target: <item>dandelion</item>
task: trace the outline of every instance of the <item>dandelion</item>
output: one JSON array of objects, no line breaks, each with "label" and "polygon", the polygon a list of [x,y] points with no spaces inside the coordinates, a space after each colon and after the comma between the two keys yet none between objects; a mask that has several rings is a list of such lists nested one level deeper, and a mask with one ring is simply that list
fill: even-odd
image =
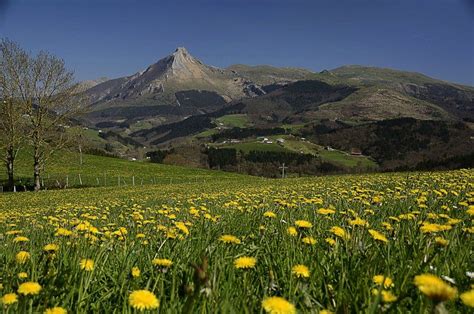
[{"label": "dandelion", "polygon": [[131,274],[133,278],[138,278],[140,276],[141,272],[139,268],[137,267],[132,267]]},{"label": "dandelion", "polygon": [[301,278],[309,278],[310,276],[310,272],[307,266],[300,264],[293,266],[292,271],[292,272],[296,277]]},{"label": "dandelion", "polygon": [[88,271],[92,271],[94,268],[94,261],[91,259],[82,259],[80,262],[80,268],[83,270]]},{"label": "dandelion", "polygon": [[455,299],[457,293],[457,289],[452,287],[444,281],[438,277],[434,275],[430,274],[423,274],[414,277],[414,283],[420,291],[428,297],[438,302]]},{"label": "dandelion", "polygon": [[383,275],[374,275],[372,281],[377,285],[382,285],[383,283],[384,288],[390,288],[394,286],[392,279]]},{"label": "dandelion", "polygon": [[222,242],[232,244],[239,244],[241,243],[240,239],[235,236],[231,235],[223,235],[218,239]]},{"label": "dandelion", "polygon": [[43,247],[43,249],[44,251],[49,253],[53,253],[59,250],[59,246],[56,244],[48,244]]},{"label": "dandelion", "polygon": [[61,307],[52,307],[54,308],[49,308],[45,310],[44,314],[67,314],[67,310]]},{"label": "dandelion", "polygon": [[234,260],[234,267],[238,269],[247,269],[254,268],[256,264],[256,258],[252,257],[242,256],[244,257],[240,257]]},{"label": "dandelion", "polygon": [[[387,303],[395,302],[397,299],[397,298],[394,294],[389,291],[385,290],[382,290],[381,292],[382,302]],[[379,294],[379,290],[377,289],[373,289],[372,292],[373,295],[378,296]]]},{"label": "dandelion", "polygon": [[447,246],[448,244],[450,242],[442,237],[435,237],[435,243],[440,246]]},{"label": "dandelion", "polygon": [[288,235],[293,236],[297,236],[298,234],[297,229],[294,227],[288,227],[287,230]]},{"label": "dandelion", "polygon": [[334,239],[330,238],[325,238],[325,242],[332,246],[333,246],[337,243],[336,242]]},{"label": "dandelion", "polygon": [[375,241],[376,240],[386,243],[388,242],[388,239],[381,233],[375,230],[371,229],[369,229],[369,233],[372,237]]},{"label": "dandelion", "polygon": [[271,218],[275,218],[276,216],[276,214],[274,212],[270,211],[266,211],[263,215],[264,217]]},{"label": "dandelion", "polygon": [[155,258],[157,259],[153,259],[152,262],[153,265],[167,268],[171,267],[173,263],[171,260],[167,259],[161,259]]},{"label": "dandelion", "polygon": [[26,295],[38,295],[42,288],[40,284],[36,282],[26,282],[21,284],[20,285],[17,291],[19,294]]},{"label": "dandelion", "polygon": [[24,279],[28,277],[28,274],[25,272],[19,272],[21,273],[17,273],[19,274],[17,275],[19,279]]},{"label": "dandelion", "polygon": [[131,293],[128,300],[131,307],[138,310],[150,310],[155,309],[159,307],[160,303],[156,296],[151,292],[147,290],[136,290]]},{"label": "dandelion", "polygon": [[63,228],[58,228],[56,231],[55,236],[68,236],[72,235],[73,232],[67,229]]},{"label": "dandelion", "polygon": [[460,297],[461,301],[466,305],[470,307],[474,307],[474,289],[465,292],[460,295]]},{"label": "dandelion", "polygon": [[21,251],[16,254],[15,258],[18,264],[23,264],[28,260],[29,260],[31,256],[29,252],[23,251]]},{"label": "dandelion", "polygon": [[368,222],[365,220],[359,217],[354,218],[356,219],[350,220],[349,219],[349,224],[352,226],[368,226]]},{"label": "dandelion", "polygon": [[309,236],[307,237],[305,237],[301,239],[303,243],[310,245],[315,245],[317,243],[316,239],[312,238],[314,237]]},{"label": "dandelion", "polygon": [[23,236],[18,236],[14,238],[13,241],[15,243],[27,242],[30,240],[27,237]]},{"label": "dandelion", "polygon": [[304,228],[308,229],[313,227],[312,223],[308,221],[304,220],[297,220],[296,222],[295,220],[295,225],[300,228]]},{"label": "dandelion", "polygon": [[330,232],[339,237],[345,240],[351,239],[350,238],[350,237],[343,228],[336,226],[335,226],[330,229]]},{"label": "dandelion", "polygon": [[266,297],[262,302],[262,306],[267,313],[272,314],[296,314],[296,309],[294,305],[285,299],[281,297]]},{"label": "dandelion", "polygon": [[438,232],[445,231],[452,229],[452,226],[450,225],[446,225],[436,224],[424,222],[421,227],[420,230],[422,233],[434,233]]},{"label": "dandelion", "polygon": [[17,294],[13,293],[9,293],[7,294],[6,294],[0,299],[2,304],[6,305],[10,305],[15,303],[18,302],[18,298]]},{"label": "dandelion", "polygon": [[327,215],[336,213],[336,211],[331,209],[321,208],[317,210],[317,212],[318,214]]}]

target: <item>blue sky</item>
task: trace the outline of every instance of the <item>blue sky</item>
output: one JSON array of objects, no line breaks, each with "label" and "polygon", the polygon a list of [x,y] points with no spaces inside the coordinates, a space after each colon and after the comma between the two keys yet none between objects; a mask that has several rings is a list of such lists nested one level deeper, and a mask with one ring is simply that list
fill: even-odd
[{"label": "blue sky", "polygon": [[307,0],[196,0],[192,1],[100,0],[0,0],[0,36],[16,41],[30,51],[47,50],[63,58],[79,80],[92,79],[103,76],[112,78],[132,74],[172,52],[178,46],[185,46],[192,54],[208,64],[223,67],[236,63],[303,67],[316,71],[333,68],[347,64],[373,65],[420,72],[437,78],[474,85],[474,0],[337,0],[327,1]]}]

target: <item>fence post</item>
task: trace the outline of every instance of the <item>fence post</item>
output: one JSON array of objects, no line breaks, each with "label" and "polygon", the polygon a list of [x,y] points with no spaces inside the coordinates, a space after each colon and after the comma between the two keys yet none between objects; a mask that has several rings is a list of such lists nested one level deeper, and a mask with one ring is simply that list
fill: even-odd
[{"label": "fence post", "polygon": [[132,185],[135,186],[135,178],[136,177],[132,176]]},{"label": "fence post", "polygon": [[83,185],[81,177],[81,174],[78,174],[79,180],[80,185],[82,186]]},{"label": "fence post", "polygon": [[118,185],[120,188],[120,174],[118,177]]},{"label": "fence post", "polygon": [[96,177],[97,185],[98,187],[100,184],[100,182],[98,177]]},{"label": "fence post", "polygon": [[66,179],[66,183],[65,187],[66,189],[69,185],[69,179],[67,174]]}]

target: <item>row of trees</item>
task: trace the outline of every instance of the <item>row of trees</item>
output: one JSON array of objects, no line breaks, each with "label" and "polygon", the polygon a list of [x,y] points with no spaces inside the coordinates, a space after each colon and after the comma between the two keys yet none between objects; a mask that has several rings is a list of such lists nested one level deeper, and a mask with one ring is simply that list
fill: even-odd
[{"label": "row of trees", "polygon": [[74,136],[67,129],[73,116],[77,115],[83,108],[81,99],[78,95],[80,91],[79,85],[75,83],[73,72],[67,69],[63,60],[53,55],[43,51],[33,55],[21,48],[18,44],[4,38],[0,43],[0,150],[7,173],[9,188],[14,186],[15,161],[20,149],[27,148],[31,153],[33,168],[34,188],[35,192],[41,189],[41,170],[47,160],[54,152],[63,148],[70,143]]}]

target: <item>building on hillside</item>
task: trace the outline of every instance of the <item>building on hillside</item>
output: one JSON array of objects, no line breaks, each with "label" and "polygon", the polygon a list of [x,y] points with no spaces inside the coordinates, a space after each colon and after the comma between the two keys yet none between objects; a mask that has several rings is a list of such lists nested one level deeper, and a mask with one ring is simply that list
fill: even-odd
[{"label": "building on hillside", "polygon": [[356,156],[362,156],[362,153],[360,149],[356,148],[352,148],[351,151],[351,155]]}]

